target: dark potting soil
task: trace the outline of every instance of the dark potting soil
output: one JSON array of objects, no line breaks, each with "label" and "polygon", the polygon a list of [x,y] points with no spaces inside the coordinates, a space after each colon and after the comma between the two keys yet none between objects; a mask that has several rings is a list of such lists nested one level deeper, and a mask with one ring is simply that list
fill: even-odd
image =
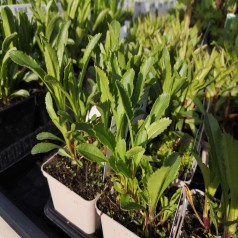
[{"label": "dark potting soil", "polygon": [[82,168],[80,168],[75,164],[73,164],[71,159],[57,155],[56,155],[54,159],[49,163],[44,166],[44,170],[48,173],[66,186],[73,191],[81,196],[87,200],[93,200],[96,196],[98,194],[103,190],[104,185],[102,182],[102,178],[103,168],[96,163],[83,159],[81,160],[83,164]]},{"label": "dark potting soil", "polygon": [[145,220],[142,214],[138,211],[132,211],[128,212],[121,209],[117,198],[118,194],[113,188],[113,183],[108,179],[106,183],[106,186],[103,193],[99,198],[97,204],[98,209],[124,226],[131,231],[137,235],[142,238],[154,237],[169,237],[171,227],[173,220],[169,218],[166,223],[162,225],[158,225],[158,220],[150,225],[148,230],[146,233],[143,229],[144,221]]}]

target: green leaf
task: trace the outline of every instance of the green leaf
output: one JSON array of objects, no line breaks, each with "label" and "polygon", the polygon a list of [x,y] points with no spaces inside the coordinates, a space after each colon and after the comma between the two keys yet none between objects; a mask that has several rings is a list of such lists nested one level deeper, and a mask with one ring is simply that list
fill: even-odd
[{"label": "green leaf", "polygon": [[111,50],[113,50],[117,47],[119,42],[120,32],[121,27],[119,22],[115,20],[114,20],[109,24],[110,40],[110,46]]},{"label": "green leaf", "polygon": [[132,148],[131,149],[126,151],[126,157],[129,157],[127,158],[135,156],[142,153],[143,155],[145,151],[145,149],[141,146],[136,146]]},{"label": "green leaf", "polygon": [[122,210],[130,211],[131,210],[144,210],[147,208],[145,208],[139,204],[135,202],[135,200],[128,194],[122,194],[120,198],[120,205]]},{"label": "green leaf", "polygon": [[61,147],[52,143],[44,142],[42,142],[37,144],[32,148],[31,153],[33,155],[41,153],[46,153],[53,150],[54,149],[60,149]]},{"label": "green leaf", "polygon": [[129,119],[132,119],[133,115],[132,107],[131,102],[128,95],[123,86],[120,82],[121,81],[116,81],[116,85],[119,93],[119,96],[123,104],[123,105],[125,112]]},{"label": "green leaf", "polygon": [[46,108],[49,115],[52,121],[61,132],[63,132],[65,131],[65,133],[67,132],[63,129],[64,128],[60,126],[59,119],[54,109],[52,98],[50,93],[48,91],[45,98],[45,100]]},{"label": "green leaf", "polygon": [[106,128],[104,126],[102,123],[98,123],[93,127],[95,134],[97,138],[102,144],[106,146],[114,153],[115,153],[115,147],[116,143],[114,135]]},{"label": "green leaf", "polygon": [[164,48],[162,57],[164,66],[164,70],[163,74],[164,78],[163,91],[167,93],[170,93],[172,91],[173,85],[172,71],[171,66],[170,57],[169,52],[167,48]]},{"label": "green leaf", "polygon": [[100,89],[101,95],[101,102],[103,103],[107,101],[110,101],[111,96],[112,98],[110,91],[109,84],[109,80],[105,72],[96,66],[95,69],[96,67],[96,72],[98,77],[98,81]]},{"label": "green leaf", "polygon": [[237,186],[238,176],[238,165],[237,161],[238,149],[238,141],[233,138],[230,134],[224,133],[223,134],[223,138],[222,142],[223,148],[224,160],[226,171],[224,175],[224,171],[221,171],[223,176],[222,175],[221,180],[226,180],[230,189],[230,191],[232,202],[236,201],[236,207],[238,204],[238,190]]},{"label": "green leaf", "polygon": [[145,86],[146,79],[149,72],[150,72],[153,65],[154,58],[150,57],[143,63],[143,65],[141,67],[140,72],[137,79],[136,78],[136,83],[132,99],[133,105],[136,105],[140,98],[143,94]]},{"label": "green leaf", "polygon": [[86,70],[88,67],[88,65],[89,61],[94,49],[97,45],[101,36],[101,33],[99,33],[97,34],[91,38],[85,50],[84,55],[82,61],[83,66],[79,76],[78,88],[82,88],[83,82],[83,78],[84,80]]},{"label": "green leaf", "polygon": [[150,113],[151,117],[151,122],[154,122],[161,118],[164,114],[166,109],[168,108],[170,101],[170,95],[166,93],[162,93],[157,99],[153,105]]},{"label": "green leaf", "polygon": [[47,70],[48,75],[52,76],[53,77],[59,81],[60,81],[60,69],[59,62],[56,50],[52,48],[52,47],[42,35],[41,38],[41,39],[44,45],[44,57]]},{"label": "green leaf", "polygon": [[12,93],[11,95],[12,99],[14,97],[20,97],[18,96],[22,97],[26,97],[30,96],[30,94],[27,90],[21,89],[22,90],[18,90]]},{"label": "green leaf", "polygon": [[[12,12],[10,8],[8,7],[3,7],[5,8],[1,9],[1,14],[3,29],[5,37],[7,37],[11,35],[15,32],[16,32],[15,20]],[[14,45],[12,41],[10,44],[10,48],[14,47]]]},{"label": "green leaf", "polygon": [[135,144],[135,145],[140,146],[145,146],[148,140],[148,136],[147,131],[143,126],[136,135]]},{"label": "green leaf", "polygon": [[5,52],[7,51],[10,45],[14,40],[15,39],[16,39],[17,34],[18,36],[17,32],[15,32],[10,35],[6,37],[5,38],[2,44],[2,51]]},{"label": "green leaf", "polygon": [[65,50],[66,45],[68,40],[68,33],[71,22],[70,21],[66,21],[68,22],[65,22],[61,25],[59,33],[58,32],[56,47],[57,45],[57,57],[58,55],[59,68],[63,67],[62,66],[63,58]]},{"label": "green leaf", "polygon": [[79,145],[78,145],[77,149],[81,155],[85,157],[87,159],[91,161],[99,163],[103,162],[107,162],[108,161],[106,157],[104,155],[95,145],[86,143],[84,143]]},{"label": "green leaf", "polygon": [[213,114],[205,114],[205,122],[204,120],[205,128],[205,132],[207,136],[209,145],[210,147],[209,156],[209,160],[210,170],[215,174],[219,174],[217,175],[221,178],[224,174],[225,169],[223,161],[223,155],[222,136],[222,132],[217,121],[212,115]]},{"label": "green leaf", "polygon": [[72,156],[69,155],[65,150],[65,149],[60,148],[58,151],[58,153],[60,156],[67,157],[71,159],[72,159]]},{"label": "green leaf", "polygon": [[126,163],[125,161],[126,157],[125,159],[126,153],[126,141],[124,139],[120,139],[119,142],[118,140],[115,148],[115,155],[118,160],[120,159],[124,162],[122,163]]},{"label": "green leaf", "polygon": [[98,27],[104,20],[109,11],[109,9],[105,9],[101,11],[98,15],[92,28],[92,31],[95,32]]},{"label": "green leaf", "polygon": [[121,83],[124,87],[128,93],[129,97],[131,97],[133,93],[134,87],[134,83],[135,71],[132,69],[130,69],[126,71],[126,73],[122,76]]},{"label": "green leaf", "polygon": [[28,68],[38,75],[44,82],[44,77],[46,74],[45,72],[33,58],[27,55],[21,51],[13,50],[10,53],[10,57],[15,63]]},{"label": "green leaf", "polygon": [[172,155],[166,158],[164,164],[161,168],[157,170],[149,177],[148,182],[149,204],[149,206],[152,212],[156,211],[157,204],[164,192],[176,177],[177,177],[181,161],[180,157],[177,153],[173,153]]},{"label": "green leaf", "polygon": [[45,35],[47,40],[49,41],[47,42],[52,42],[53,39],[52,39],[54,32],[56,35],[56,27],[58,27],[60,22],[62,21],[62,17],[59,15],[54,15],[50,20],[47,25],[46,27],[46,31]]},{"label": "green leaf", "polygon": [[158,120],[152,123],[148,128],[147,132],[148,136],[148,140],[151,140],[155,138],[159,135],[165,130],[166,130],[169,125],[170,125],[172,121],[168,118],[165,118]]},{"label": "green leaf", "polygon": [[64,143],[64,141],[60,138],[49,132],[42,132],[38,134],[37,135],[37,140],[55,140],[60,141]]}]

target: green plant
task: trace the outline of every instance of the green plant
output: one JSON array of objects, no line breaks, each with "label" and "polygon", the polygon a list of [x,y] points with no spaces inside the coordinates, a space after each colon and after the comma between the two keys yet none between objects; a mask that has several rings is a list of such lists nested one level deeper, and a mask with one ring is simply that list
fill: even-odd
[{"label": "green plant", "polygon": [[[164,192],[177,175],[181,160],[176,152],[166,158],[162,167],[155,171],[150,163],[150,156],[145,154],[148,143],[166,130],[172,121],[168,118],[162,118],[169,104],[170,98],[169,94],[164,93],[157,98],[152,107],[150,112],[147,116],[140,108],[141,99],[145,93],[146,89],[146,80],[152,66],[153,58],[146,59],[140,68],[140,71],[136,75],[133,69],[128,69],[122,76],[118,65],[114,63],[116,58],[112,58],[107,73],[96,66],[97,79],[100,93],[100,103],[96,104],[100,110],[102,118],[102,123],[99,123],[89,128],[85,129],[89,134],[107,148],[107,157],[94,144],[83,143],[77,146],[77,150],[86,158],[92,161],[100,163],[105,163],[113,170],[112,180],[114,183],[114,189],[118,192],[120,204],[122,209],[127,211],[138,210],[142,212],[144,220],[144,233],[149,232],[149,224],[155,224],[159,216],[161,225],[175,209],[174,203],[176,199],[174,198],[169,202],[164,196]],[[113,130],[115,134],[108,129],[108,120],[111,114],[113,121]],[[156,209],[159,199],[164,206],[157,215]],[[106,74],[114,76],[109,78]],[[141,119],[137,120],[139,114]]]},{"label": "green plant", "polygon": [[[216,119],[210,114],[205,114],[205,131],[208,139],[209,147],[209,156],[208,165],[203,164],[199,157],[196,157],[203,176],[205,188],[205,197],[203,213],[203,222],[199,220],[207,233],[209,233],[211,228],[211,224],[213,224],[217,234],[218,230],[223,232],[223,237],[227,238],[234,237],[236,233],[238,217],[238,191],[234,181],[237,181],[237,162],[236,155],[238,148],[238,141],[234,140],[232,136],[222,131]],[[219,185],[220,185],[222,194],[220,202],[218,205],[218,210],[214,210],[212,200]],[[190,199],[191,202],[191,195],[189,195]]]},{"label": "green plant", "polygon": [[27,71],[23,68],[19,69],[18,65],[12,62],[10,58],[10,53],[16,46],[20,49],[24,50],[29,53],[32,52],[33,46],[33,29],[34,25],[30,23],[25,13],[20,13],[14,17],[9,7],[4,7],[1,11],[1,27],[3,36],[2,37],[0,56],[0,62],[1,66],[0,73],[0,99],[3,104],[8,104],[13,97],[26,97],[30,95],[26,89],[19,89],[19,85],[24,82],[28,82],[32,79],[29,74],[26,74]]},{"label": "green plant", "polygon": [[[86,48],[83,57],[81,61],[83,66],[77,80],[72,69],[72,63],[71,59],[65,57],[66,55],[66,45],[67,45],[69,22],[66,22],[61,25],[60,33],[57,38],[56,45],[54,48],[48,43],[46,39],[42,36],[41,37],[44,48],[44,55],[47,72],[46,73],[33,58],[20,51],[15,50],[11,52],[10,56],[13,61],[22,66],[28,68],[38,75],[47,88],[49,92],[46,98],[46,107],[52,121],[62,134],[64,143],[66,144],[66,148],[61,148],[60,153],[75,160],[80,164],[80,161],[78,161],[77,152],[74,146],[77,142],[73,140],[72,133],[71,131],[75,122],[80,122],[85,121],[88,110],[91,108],[91,102],[96,90],[96,85],[92,82],[92,89],[88,92],[84,90],[83,83],[89,60],[96,45],[100,37],[100,34],[96,35],[91,39]],[[32,153],[40,153],[47,152],[55,148],[59,148],[59,146],[51,143],[43,142],[37,145],[32,149]],[[43,140],[47,139],[52,140],[58,140],[60,139],[49,133],[47,133],[38,135],[38,140]],[[52,96],[56,107],[56,112],[52,100]]]}]

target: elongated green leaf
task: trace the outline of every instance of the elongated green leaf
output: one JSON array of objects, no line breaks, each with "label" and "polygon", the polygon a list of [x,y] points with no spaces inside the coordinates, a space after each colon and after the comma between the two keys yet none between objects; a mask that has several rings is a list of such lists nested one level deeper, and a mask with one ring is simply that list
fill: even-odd
[{"label": "elongated green leaf", "polygon": [[48,113],[52,121],[57,127],[57,128],[61,130],[61,125],[60,127],[59,119],[55,111],[53,104],[52,98],[49,92],[46,95],[45,99],[46,107]]},{"label": "elongated green leaf", "polygon": [[167,48],[164,48],[163,52],[163,56],[162,57],[164,66],[164,70],[163,74],[164,78],[163,91],[167,93],[170,93],[173,87],[173,83],[172,72],[170,58],[169,52]]},{"label": "elongated green leaf", "polygon": [[166,93],[163,93],[163,94],[159,96],[153,105],[153,106],[150,113],[151,117],[151,122],[154,122],[161,118],[164,114],[166,109],[168,108],[170,101],[170,95]]},{"label": "elongated green leaf", "polygon": [[72,159],[72,156],[69,155],[65,150],[66,149],[61,148],[58,150],[58,154],[64,157],[68,157],[68,158]]},{"label": "elongated green leaf", "polygon": [[38,134],[37,135],[37,140],[55,140],[59,141],[64,142],[62,139],[57,136],[56,136],[53,134],[49,132],[42,132]]},{"label": "elongated green leaf", "polygon": [[136,136],[135,143],[135,145],[140,146],[145,146],[146,142],[147,144],[148,138],[148,136],[147,131],[144,127],[140,129]]},{"label": "elongated green leaf", "polygon": [[[225,175],[224,174],[225,169],[222,156],[223,155],[222,138],[222,132],[216,119],[210,114],[205,114],[205,132],[207,136],[210,148],[209,155],[209,163],[211,172],[218,175],[220,178]],[[221,185],[227,187],[225,183]]]},{"label": "elongated green leaf", "polygon": [[[16,32],[15,20],[12,12],[9,7],[4,7],[1,11],[1,16],[3,24],[3,29],[5,37],[7,37],[11,35],[15,32]],[[14,47],[14,43],[12,41],[10,44],[10,48]]]},{"label": "elongated green leaf", "polygon": [[37,144],[32,148],[31,153],[33,155],[41,153],[46,153],[54,149],[60,149],[61,147],[52,143],[44,142],[42,142]]},{"label": "elongated green leaf", "polygon": [[130,149],[131,150],[126,151],[126,156],[129,157],[133,157],[134,156],[145,152],[145,149],[142,147],[140,146],[136,146]]},{"label": "elongated green leaf", "polygon": [[10,57],[15,63],[28,68],[34,72],[36,74],[44,81],[44,77],[46,74],[45,72],[33,58],[27,55],[21,51],[13,50],[9,53],[10,55]]},{"label": "elongated green leaf", "polygon": [[165,118],[158,120],[152,123],[148,128],[147,132],[148,136],[148,140],[151,140],[155,138],[159,135],[165,130],[166,130],[169,125],[170,125],[172,121],[168,118]]},{"label": "elongated green leaf", "polygon": [[71,1],[71,5],[69,5],[69,10],[68,8],[69,16],[72,20],[76,18],[76,11],[77,11],[79,6],[80,0],[73,0],[75,1]]},{"label": "elongated green leaf", "polygon": [[80,71],[78,87],[81,88],[82,88],[83,82],[83,78],[84,80],[86,70],[88,66],[89,61],[94,49],[97,45],[101,36],[101,33],[99,33],[97,34],[91,38],[85,50],[82,62],[83,66],[81,73]]},{"label": "elongated green leaf", "polygon": [[44,54],[45,62],[47,70],[48,75],[52,76],[53,77],[59,81],[60,81],[60,68],[57,53],[51,46],[43,36],[41,36],[41,40],[43,41],[44,47]]},{"label": "elongated green leaf", "polygon": [[122,77],[121,82],[124,87],[128,93],[129,97],[131,97],[133,93],[134,87],[134,83],[135,71],[133,69],[129,69]]},{"label": "elongated green leaf", "polygon": [[87,159],[91,161],[100,163],[103,162],[107,162],[107,158],[104,155],[95,145],[86,143],[84,143],[79,145],[78,144],[77,150],[78,148],[79,153],[85,157]]},{"label": "elongated green leaf", "polygon": [[238,190],[237,186],[238,176],[238,161],[237,157],[238,153],[238,141],[233,138],[230,134],[224,133],[223,136],[223,146],[224,160],[226,171],[225,176],[223,170],[223,175],[221,178],[222,180],[226,180],[230,189],[231,198],[233,203],[234,204],[238,205]]},{"label": "elongated green leaf", "polygon": [[68,33],[70,25],[71,22],[69,21],[62,23],[60,29],[59,33],[57,37],[57,41],[56,45],[57,49],[57,53],[59,65],[60,70],[61,69],[66,45],[68,40]]},{"label": "elongated green leaf", "polygon": [[98,27],[104,20],[109,11],[109,9],[105,9],[101,11],[97,17],[94,24],[92,28],[93,32],[95,32]]},{"label": "elongated green leaf", "polygon": [[7,51],[10,45],[16,37],[18,35],[17,32],[15,32],[10,35],[6,37],[5,38],[2,44],[2,51],[5,52]]},{"label": "elongated green leaf", "polygon": [[181,160],[177,152],[166,158],[164,165],[161,168],[157,170],[149,177],[148,182],[149,203],[149,208],[150,206],[151,211],[155,212],[157,204],[164,192],[176,177],[177,177],[181,161]]},{"label": "elongated green leaf", "polygon": [[46,27],[46,35],[45,33],[46,39],[49,41],[47,42],[52,42],[53,38],[52,40],[53,36],[54,38],[53,34],[58,34],[54,31],[56,31],[56,27],[58,27],[60,22],[62,21],[62,17],[59,15],[54,15],[50,20],[47,26]]},{"label": "elongated green leaf", "polygon": [[135,200],[128,194],[122,194],[120,198],[120,205],[122,210],[130,211],[131,210],[142,210],[146,209],[146,208],[135,202]]},{"label": "elongated green leaf", "polygon": [[102,144],[107,146],[111,151],[111,152],[115,153],[115,148],[116,142],[113,134],[107,128],[106,129],[102,123],[98,123],[100,124],[96,124],[93,129],[94,129],[95,134],[97,138]]},{"label": "elongated green leaf", "polygon": [[21,90],[18,90],[12,93],[11,95],[12,99],[13,97],[17,97],[21,96],[22,97],[26,97],[30,96],[30,94],[27,90],[23,89],[19,89]]},{"label": "elongated green leaf", "polygon": [[129,119],[132,119],[133,115],[132,107],[131,102],[129,98],[128,94],[120,82],[121,81],[116,81],[116,85],[119,93],[119,96],[123,104],[123,105],[125,112]]},{"label": "elongated green leaf", "polygon": [[120,139],[119,142],[118,140],[115,148],[115,155],[118,160],[121,159],[119,160],[123,161],[124,165],[126,162],[125,163],[126,156],[125,158],[126,154],[126,141],[124,139]]},{"label": "elongated green leaf", "polygon": [[105,72],[99,68],[98,67],[94,67],[96,68],[96,72],[98,76],[98,81],[101,93],[101,102],[103,103],[107,101],[110,101],[111,96],[112,98],[110,91],[109,84],[109,80]]},{"label": "elongated green leaf", "polygon": [[117,49],[115,48],[118,46],[119,42],[120,31],[121,27],[119,22],[115,20],[113,20],[109,26],[110,40],[110,44],[111,50]]},{"label": "elongated green leaf", "polygon": [[136,83],[132,99],[133,105],[137,105],[136,104],[140,99],[140,98],[143,94],[145,86],[145,82],[148,74],[150,72],[153,65],[153,61],[154,61],[153,57],[148,57],[141,67],[140,72],[137,79],[136,78]]}]

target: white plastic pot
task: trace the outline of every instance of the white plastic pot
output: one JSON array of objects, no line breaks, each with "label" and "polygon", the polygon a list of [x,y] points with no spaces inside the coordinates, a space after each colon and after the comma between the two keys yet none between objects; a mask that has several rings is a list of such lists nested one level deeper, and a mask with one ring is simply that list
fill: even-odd
[{"label": "white plastic pot", "polygon": [[101,219],[101,220],[103,235],[104,238],[140,238],[137,235],[115,220],[104,213],[96,207],[97,212]]},{"label": "white plastic pot", "polygon": [[52,156],[49,160],[44,163],[41,168],[43,174],[47,179],[50,190],[51,196],[55,210],[63,216],[70,222],[87,234],[93,234],[100,226],[100,219],[96,211],[95,206],[96,198],[90,201],[86,200],[80,196],[53,177],[43,170],[44,166],[49,163],[53,160],[54,156]]}]

